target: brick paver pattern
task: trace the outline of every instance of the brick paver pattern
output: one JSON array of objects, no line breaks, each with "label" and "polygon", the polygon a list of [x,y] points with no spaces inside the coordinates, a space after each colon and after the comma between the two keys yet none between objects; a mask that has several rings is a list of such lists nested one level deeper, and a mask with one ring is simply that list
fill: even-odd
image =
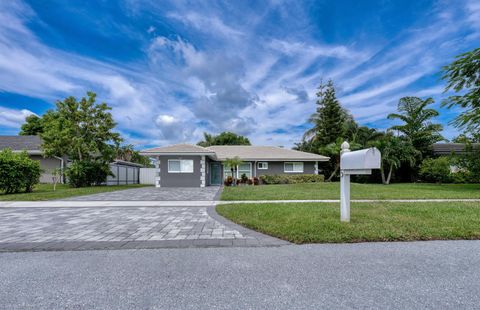
[{"label": "brick paver pattern", "polygon": [[101,193],[90,195],[74,197],[64,200],[85,201],[213,201],[220,189],[220,187],[216,186],[210,186],[202,188],[177,188],[179,187],[163,188],[147,187],[130,189],[111,192]]},{"label": "brick paver pattern", "polygon": [[205,207],[162,207],[158,208],[138,207],[96,207],[94,208],[28,208],[0,209],[0,243],[35,242],[80,241],[143,241],[166,240],[225,239],[246,239],[251,237],[243,236],[239,231],[231,229],[210,217]]}]

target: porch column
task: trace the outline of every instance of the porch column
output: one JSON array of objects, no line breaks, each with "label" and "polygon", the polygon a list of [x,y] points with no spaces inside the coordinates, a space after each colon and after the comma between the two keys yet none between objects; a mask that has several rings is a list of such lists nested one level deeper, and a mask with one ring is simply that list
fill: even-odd
[{"label": "porch column", "polygon": [[201,156],[200,175],[200,180],[201,182],[200,187],[205,187],[206,185],[206,158],[205,156]]},{"label": "porch column", "polygon": [[318,165],[318,161],[316,161],[314,165],[314,174],[318,175],[319,173]]},{"label": "porch column", "polygon": [[155,187],[159,188],[160,186],[161,188],[160,166],[160,156],[157,156],[156,159],[157,159],[155,165]]}]

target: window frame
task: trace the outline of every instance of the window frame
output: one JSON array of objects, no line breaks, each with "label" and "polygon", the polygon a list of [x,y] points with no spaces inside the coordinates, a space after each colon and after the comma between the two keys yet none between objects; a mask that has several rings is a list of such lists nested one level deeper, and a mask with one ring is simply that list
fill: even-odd
[{"label": "window frame", "polygon": [[[252,164],[251,162],[245,162],[240,165],[248,164],[249,166],[248,174],[249,174],[248,178],[252,178],[253,177]],[[242,173],[239,168],[240,166],[239,164],[237,167],[237,179],[241,178],[241,175],[246,172],[246,170],[242,170]]]},{"label": "window frame", "polygon": [[[264,162],[265,161],[261,162],[258,162],[257,165],[257,169],[260,170],[268,170],[268,162]],[[260,167],[260,165],[261,163],[263,167]]]},{"label": "window frame", "polygon": [[[284,162],[284,173],[304,173],[304,162]],[[286,165],[288,164],[292,164],[292,171],[287,171],[286,169]],[[301,167],[301,170],[295,170],[295,166],[296,164],[299,165],[300,163]]]},{"label": "window frame", "polygon": [[[194,160],[192,159],[168,159],[167,165],[167,169],[168,173],[176,174],[193,173],[194,173]],[[182,171],[182,161],[191,161],[192,163],[191,168],[192,166],[192,170],[190,171]],[[180,171],[172,171],[170,168],[170,162],[173,162],[171,161],[176,161],[180,162]]]}]

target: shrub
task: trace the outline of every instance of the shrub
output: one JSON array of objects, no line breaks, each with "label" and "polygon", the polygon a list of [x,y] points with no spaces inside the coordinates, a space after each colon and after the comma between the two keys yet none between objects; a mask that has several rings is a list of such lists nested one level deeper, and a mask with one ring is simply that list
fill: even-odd
[{"label": "shrub", "polygon": [[245,173],[241,175],[241,183],[247,183],[248,179],[249,179],[246,175]]},{"label": "shrub", "polygon": [[442,183],[447,182],[451,182],[452,180],[450,169],[450,160],[446,157],[441,157],[437,158],[428,158],[423,161],[420,168],[420,176],[424,181],[431,182]]},{"label": "shrub", "polygon": [[290,184],[307,183],[311,183],[324,182],[324,175],[308,174],[298,174],[294,175],[263,175],[259,177],[263,184]]},{"label": "shrub", "polygon": [[254,181],[253,183],[253,179],[248,179],[247,182],[248,185],[253,185]]},{"label": "shrub", "polygon": [[460,171],[453,173],[451,173],[451,181],[454,183],[475,183],[473,179],[473,175],[468,171],[460,170]]},{"label": "shrub", "polygon": [[231,186],[233,182],[233,178],[231,176],[227,176],[227,177],[224,181],[224,185],[227,186]]},{"label": "shrub", "polygon": [[73,187],[85,187],[95,185],[100,185],[105,182],[109,175],[113,176],[110,170],[108,163],[92,161],[82,160],[84,161],[75,161],[70,165],[66,171],[67,176],[69,184]]},{"label": "shrub", "polygon": [[253,184],[255,185],[259,185],[260,182],[258,177],[254,177],[253,180]]},{"label": "shrub", "polygon": [[21,191],[30,192],[32,191],[34,186],[39,182],[41,171],[39,162],[31,159],[26,152],[16,153],[13,152],[9,149],[0,150],[0,190],[6,193],[16,193]]}]

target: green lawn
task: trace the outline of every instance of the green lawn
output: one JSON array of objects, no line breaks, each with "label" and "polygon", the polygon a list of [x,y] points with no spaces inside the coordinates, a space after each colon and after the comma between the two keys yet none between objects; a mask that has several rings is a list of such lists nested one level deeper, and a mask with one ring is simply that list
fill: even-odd
[{"label": "green lawn", "polygon": [[77,196],[93,194],[105,192],[109,192],[119,190],[146,186],[144,185],[126,185],[104,186],[99,186],[80,188],[72,188],[67,185],[59,184],[57,186],[56,191],[53,191],[53,184],[38,184],[32,193],[4,194],[0,193],[0,201],[33,201],[52,200],[72,197]]},{"label": "green lawn", "polygon": [[[467,199],[476,198],[480,198],[480,184],[437,184],[405,183],[385,185],[381,184],[367,184],[351,183],[351,199],[400,199],[453,198],[462,198]],[[324,183],[291,184],[283,185],[240,186],[236,187],[225,187],[221,196],[221,200],[298,200],[321,199],[339,199],[340,186],[338,182],[329,183],[329,182]]]},{"label": "green lawn", "polygon": [[218,205],[217,210],[219,214],[237,223],[261,232],[296,243],[325,243],[379,241],[394,241],[452,239],[480,239],[480,202],[416,203],[351,203],[351,223],[340,223],[339,203],[282,203],[260,204],[238,204]]}]

